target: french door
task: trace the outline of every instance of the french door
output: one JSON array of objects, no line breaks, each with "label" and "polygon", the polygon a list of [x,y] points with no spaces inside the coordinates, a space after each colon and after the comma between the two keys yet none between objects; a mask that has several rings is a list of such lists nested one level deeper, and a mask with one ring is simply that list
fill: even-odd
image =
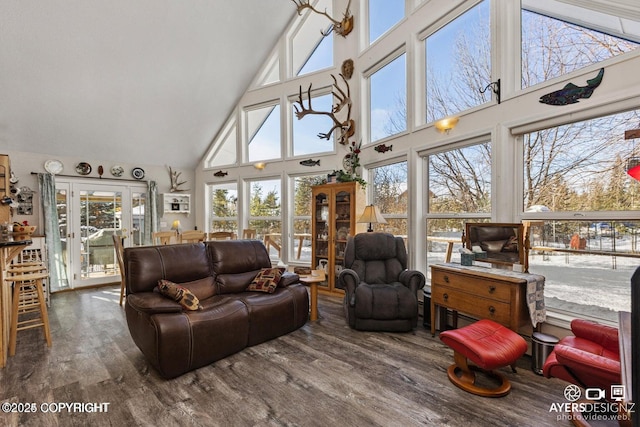
[{"label": "french door", "polygon": [[144,214],[146,185],[105,180],[95,181],[58,178],[56,182],[57,202],[62,246],[70,288],[78,288],[116,282],[120,280],[120,274],[113,243],[113,235],[121,236],[125,246],[133,246],[142,245],[144,241]]}]

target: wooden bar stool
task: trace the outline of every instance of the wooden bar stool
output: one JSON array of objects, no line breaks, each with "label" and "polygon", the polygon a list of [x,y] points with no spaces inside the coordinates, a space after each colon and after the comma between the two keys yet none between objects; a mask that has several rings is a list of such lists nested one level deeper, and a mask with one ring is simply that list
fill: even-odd
[{"label": "wooden bar stool", "polygon": [[[40,263],[27,263],[23,264],[13,264],[7,269],[8,277],[4,280],[14,283],[9,345],[9,356],[15,355],[17,336],[18,331],[39,327],[43,327],[45,339],[48,347],[51,347],[51,337],[47,309],[43,289],[43,279],[48,278],[48,273],[46,267]],[[39,316],[34,316],[30,313],[39,313]],[[23,317],[27,315],[26,319],[21,320],[19,316]]]}]

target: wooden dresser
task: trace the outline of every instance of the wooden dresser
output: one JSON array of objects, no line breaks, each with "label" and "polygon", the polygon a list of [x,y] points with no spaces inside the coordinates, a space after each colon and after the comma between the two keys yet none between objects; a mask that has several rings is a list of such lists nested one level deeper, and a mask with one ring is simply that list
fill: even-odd
[{"label": "wooden dresser", "polygon": [[458,311],[479,319],[491,319],[517,332],[520,326],[527,324],[531,324],[529,312],[526,302],[527,288],[527,275],[522,273],[518,274],[506,270],[501,275],[500,270],[482,267],[470,267],[450,264],[431,265],[431,333],[435,336],[436,324],[435,320],[438,316],[439,307],[443,307],[454,311],[454,320]]}]

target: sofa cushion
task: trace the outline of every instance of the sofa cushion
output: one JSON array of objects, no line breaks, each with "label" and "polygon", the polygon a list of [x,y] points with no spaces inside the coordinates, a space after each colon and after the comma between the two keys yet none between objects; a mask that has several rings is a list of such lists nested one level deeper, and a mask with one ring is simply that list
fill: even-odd
[{"label": "sofa cushion", "polygon": [[[139,292],[151,292],[158,285],[158,280],[163,279],[169,280],[175,283],[186,283],[213,276],[213,273],[207,251],[203,243],[196,243],[192,244],[182,244],[158,246],[129,247],[124,249],[124,257],[127,291],[127,295]],[[215,286],[212,282],[213,288],[210,292],[215,292]]]},{"label": "sofa cushion", "polygon": [[244,292],[262,268],[271,268],[271,261],[264,245],[261,241],[253,240],[231,240],[221,241],[210,241],[205,243],[208,251],[212,266],[216,284],[216,290],[218,294],[224,294]]},{"label": "sofa cushion", "polygon": [[180,286],[184,287],[193,293],[199,300],[203,300],[215,295],[216,294],[215,281],[213,276],[209,276],[204,278],[188,282],[180,282]]},{"label": "sofa cushion", "polygon": [[202,308],[198,299],[194,294],[187,289],[177,284],[165,279],[158,280],[158,289],[161,294],[176,301],[186,309],[189,310],[201,310]]},{"label": "sofa cushion", "polygon": [[260,271],[252,281],[247,288],[248,291],[257,291],[262,292],[273,293],[278,285],[279,282],[284,271],[284,268],[264,268],[260,270]]}]

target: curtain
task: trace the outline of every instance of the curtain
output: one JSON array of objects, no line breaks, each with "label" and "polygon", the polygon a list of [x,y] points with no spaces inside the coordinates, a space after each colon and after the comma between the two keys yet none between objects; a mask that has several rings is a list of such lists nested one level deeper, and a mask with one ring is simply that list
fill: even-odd
[{"label": "curtain", "polygon": [[57,209],[55,182],[54,175],[38,173],[38,183],[41,196],[45,238],[48,257],[48,263],[50,290],[54,292],[58,290],[69,288],[69,283],[67,275],[59,227],[59,223]]},{"label": "curtain", "polygon": [[144,213],[144,245],[153,245],[153,235],[158,229],[158,199],[157,186],[155,181],[148,181],[148,185],[146,197],[147,203]]}]

